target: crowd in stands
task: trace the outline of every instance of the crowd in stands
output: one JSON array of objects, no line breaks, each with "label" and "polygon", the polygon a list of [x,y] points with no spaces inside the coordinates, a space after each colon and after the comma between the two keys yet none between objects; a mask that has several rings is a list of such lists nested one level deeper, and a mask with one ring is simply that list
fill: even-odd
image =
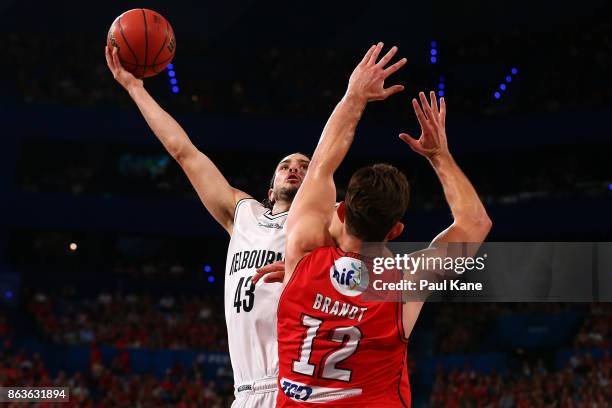
[{"label": "crowd in stands", "polygon": [[[484,351],[483,342],[487,335],[495,331],[498,318],[511,315],[527,315],[538,314],[555,315],[570,311],[584,312],[585,306],[581,304],[557,303],[467,303],[459,305],[440,303],[427,305],[433,310],[435,333],[436,331],[438,342],[434,349],[436,354],[451,354],[480,352]],[[462,324],[456,324],[459,320]]]},{"label": "crowd in stands", "polygon": [[575,338],[574,345],[577,348],[589,348],[593,347],[610,348],[612,344],[612,304],[608,303],[595,303],[590,306],[590,312],[585,319]]},{"label": "crowd in stands", "polygon": [[[174,296],[157,296],[103,292],[93,297],[72,297],[65,290],[61,296],[36,292],[27,299],[27,308],[45,339],[55,344],[74,345],[95,343],[114,346],[118,348],[173,349],[203,349],[211,351],[227,351],[227,343],[222,301],[219,297],[190,295]],[[436,303],[430,305],[428,313],[432,313],[437,342],[432,350],[436,354],[449,354],[482,352],[486,335],[495,332],[499,317],[511,315],[554,315],[568,312],[577,313],[584,316],[584,320],[574,337],[573,344],[577,349],[593,347],[608,348],[612,339],[612,310],[608,304],[596,303],[591,305],[555,303],[532,304],[496,303],[450,304]],[[2,319],[0,315],[0,330],[3,330]]]},{"label": "crowd in stands", "polygon": [[45,339],[55,344],[74,345],[95,343],[114,346],[118,348],[175,349],[204,349],[210,351],[227,351],[227,338],[221,300],[191,296],[164,296],[157,298],[145,295],[129,294],[101,293],[95,298],[69,298],[65,296],[51,296],[38,291],[27,302],[28,311],[34,318]]},{"label": "crowd in stands", "polygon": [[[233,396],[230,388],[218,386],[213,379],[204,378],[203,368],[199,362],[195,361],[192,367],[187,368],[176,365],[168,368],[165,376],[161,379],[149,374],[136,374],[131,370],[127,353],[117,356],[108,364],[102,361],[96,348],[92,347],[89,370],[85,372],[72,372],[60,371],[52,375],[44,362],[43,356],[13,349],[5,346],[0,353],[0,383],[4,387],[67,387],[69,391],[69,401],[61,404],[66,407],[101,408],[128,407],[135,406],[157,408],[167,407],[192,408],[204,406],[218,408],[230,406]],[[43,408],[57,406],[49,402],[35,403],[3,403],[7,407],[34,407]]]},{"label": "crowd in stands", "polygon": [[[599,82],[606,77],[612,49],[609,23],[604,18],[581,22],[571,30],[559,28],[550,32],[520,30],[483,34],[463,35],[438,41],[443,53],[440,70],[455,73],[447,79],[447,95],[452,98],[455,111],[486,113],[510,109],[514,111],[555,111],[577,107],[596,107],[609,102],[612,88]],[[219,113],[233,113],[295,117],[327,115],[342,93],[349,73],[362,51],[333,48],[310,48],[266,46],[237,53],[234,48],[228,49],[221,44],[214,46],[198,39],[183,37],[175,66],[183,90],[177,95],[171,94],[166,78],[148,81],[164,105],[176,111]],[[41,35],[10,32],[5,43],[5,58],[12,63],[14,95],[22,102],[93,106],[130,106],[129,98],[114,81],[105,64],[100,38],[85,34],[77,36],[69,34]],[[521,69],[520,86],[514,84],[513,102],[504,105],[495,103],[491,95],[499,83],[478,81],[479,71],[471,72],[477,63],[497,64],[493,70],[503,79],[504,71],[499,67],[519,63]],[[410,74],[400,77],[411,93],[426,84],[436,85],[427,56],[409,55]],[[382,115],[405,113],[405,104],[390,103],[381,111]],[[45,69],[40,69],[40,61],[61,61],[61,64],[45,64]],[[461,73],[466,73],[475,78],[463,78]],[[544,43],[547,50],[543,53],[541,47]],[[311,79],[316,77],[316,87]]]},{"label": "crowd in stands", "polygon": [[[69,406],[108,407],[135,405],[157,407],[228,406],[232,393],[219,378],[231,378],[231,369],[214,379],[204,379],[203,361],[196,360],[191,368],[177,366],[169,367],[165,376],[158,378],[152,375],[133,373],[128,348],[227,351],[226,334],[220,300],[213,297],[179,296],[155,296],[101,292],[96,297],[70,296],[65,292],[60,296],[34,291],[23,300],[28,313],[22,316],[35,321],[43,341],[63,346],[86,345],[90,348],[89,371],[69,373],[64,371],[51,375],[45,364],[45,356],[13,350],[11,339],[11,326],[5,313],[0,313],[0,337],[3,341],[0,363],[0,383],[8,385],[69,386],[73,400]],[[557,315],[569,312],[583,316],[582,322],[568,340],[567,347],[574,346],[575,352],[560,370],[550,357],[531,354],[529,358],[520,354],[509,359],[517,359],[516,367],[503,372],[481,372],[469,367],[437,372],[429,402],[432,408],[477,407],[524,408],[532,407],[595,408],[605,407],[612,398],[612,358],[610,354],[612,306],[604,303],[582,304],[558,303],[500,303],[452,304],[436,303],[428,307],[435,317],[430,323],[435,329],[438,341],[433,351],[435,355],[473,353],[484,352],[482,341],[493,328],[499,317],[517,315]],[[103,361],[100,349],[104,344],[116,347],[119,353],[110,361]],[[602,357],[593,357],[590,348],[604,348]],[[418,375],[418,368],[411,357],[410,372]]]},{"label": "crowd in stands", "polygon": [[448,371],[440,370],[437,374],[430,398],[430,407],[436,408],[483,407],[516,408],[547,407],[572,408],[594,408],[607,407],[612,399],[612,359],[607,351],[603,358],[595,359],[591,355],[578,353],[561,370],[549,370],[541,359],[532,363],[525,361],[520,370],[501,373],[494,372],[480,373],[469,367]]},{"label": "crowd in stands", "polygon": [[[27,192],[65,192],[78,196],[98,195],[124,197],[149,196],[198,199],[196,194],[178,165],[165,154],[148,152],[144,149],[129,149],[122,153],[120,149],[102,145],[93,146],[66,142],[62,147],[55,141],[51,148],[58,153],[53,155],[43,154],[48,143],[42,140],[33,140],[23,146],[16,180],[20,189]],[[576,146],[557,147],[553,149],[539,149],[522,152],[494,152],[484,155],[458,155],[457,160],[469,175],[487,205],[513,205],[520,202],[581,197],[598,197],[610,194],[609,185],[612,181],[612,175],[606,167],[605,151],[606,145],[599,148]],[[251,155],[226,152],[207,152],[233,186],[263,199],[266,195],[274,167],[280,157],[272,153],[268,154]],[[409,176],[414,192],[411,197],[411,207],[417,209],[439,208],[446,205],[440,187],[427,163],[415,160],[409,163],[395,163]],[[343,198],[343,189],[352,171],[374,161],[356,157],[339,171],[337,177],[339,199]],[[78,151],[83,149],[96,150],[96,160],[80,157]],[[546,164],[541,158],[546,157]],[[237,162],[245,165],[236,166]]]}]

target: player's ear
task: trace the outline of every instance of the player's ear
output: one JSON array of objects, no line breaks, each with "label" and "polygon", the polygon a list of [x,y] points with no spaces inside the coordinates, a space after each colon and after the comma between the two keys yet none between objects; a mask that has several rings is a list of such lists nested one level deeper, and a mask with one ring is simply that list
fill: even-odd
[{"label": "player's ear", "polygon": [[270,188],[268,191],[268,200],[272,206],[274,204],[273,197],[273,189]]},{"label": "player's ear", "polygon": [[387,235],[385,239],[385,241],[390,241],[396,238],[403,232],[404,228],[404,224],[400,222],[397,222],[392,228]]},{"label": "player's ear", "polygon": [[336,211],[339,219],[343,224],[345,221],[345,212],[346,210],[344,201],[341,201],[338,206]]}]

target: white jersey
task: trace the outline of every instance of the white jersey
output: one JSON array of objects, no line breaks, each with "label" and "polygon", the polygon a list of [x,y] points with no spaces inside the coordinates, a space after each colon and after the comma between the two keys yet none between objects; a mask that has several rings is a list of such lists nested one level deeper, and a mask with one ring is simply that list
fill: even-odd
[{"label": "white jersey", "polygon": [[229,349],[234,376],[234,384],[238,393],[241,387],[246,390],[256,381],[266,378],[273,379],[275,389],[278,372],[277,335],[277,306],[282,287],[281,283],[266,283],[262,281],[253,286],[251,280],[257,268],[284,258],[285,244],[285,235],[284,226],[288,212],[272,215],[270,210],[254,199],[242,199],[236,206],[232,237],[229,244],[226,264],[224,297]]}]

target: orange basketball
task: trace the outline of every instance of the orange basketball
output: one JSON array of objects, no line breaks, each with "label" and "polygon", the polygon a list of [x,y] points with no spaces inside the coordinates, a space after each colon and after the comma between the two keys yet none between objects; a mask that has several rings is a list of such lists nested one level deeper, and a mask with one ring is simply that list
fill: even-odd
[{"label": "orange basketball", "polygon": [[124,68],[138,78],[154,76],[164,70],[174,57],[176,48],[176,42],[172,28],[166,19],[157,12],[147,9],[133,9],[125,12],[115,19],[109,30],[107,38],[107,45],[111,51],[113,46],[118,48],[118,55]]}]

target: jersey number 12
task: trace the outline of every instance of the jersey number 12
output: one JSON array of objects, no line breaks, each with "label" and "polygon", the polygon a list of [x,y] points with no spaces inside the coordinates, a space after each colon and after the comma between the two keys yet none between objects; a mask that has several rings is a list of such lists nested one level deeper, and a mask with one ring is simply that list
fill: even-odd
[{"label": "jersey number 12", "polygon": [[[350,382],[353,370],[337,367],[338,364],[347,359],[354,354],[358,347],[361,339],[361,331],[355,326],[349,327],[335,327],[331,332],[329,340],[340,344],[341,346],[334,351],[325,355],[319,365],[319,377],[326,379]],[[319,329],[324,321],[305,314],[303,314],[301,323],[306,329],[299,351],[299,360],[292,360],[292,368],[294,372],[309,376],[314,376],[317,365],[310,362],[310,358],[312,353],[313,341],[317,335]]]}]

